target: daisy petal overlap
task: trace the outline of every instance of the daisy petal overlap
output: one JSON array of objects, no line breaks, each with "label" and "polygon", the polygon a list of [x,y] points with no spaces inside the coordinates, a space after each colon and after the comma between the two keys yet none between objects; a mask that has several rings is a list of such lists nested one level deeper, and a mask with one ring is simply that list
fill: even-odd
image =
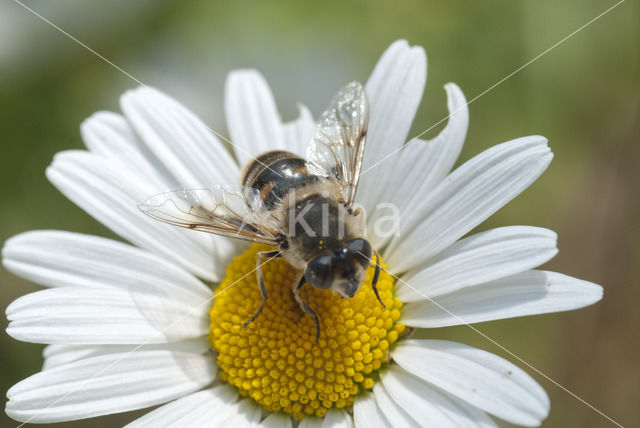
[{"label": "daisy petal overlap", "polygon": [[[385,183],[378,183],[378,187],[383,189],[377,202],[381,202],[395,206],[399,213],[407,213],[409,207],[418,195],[427,195],[449,173],[458,157],[464,141],[468,125],[468,109],[464,95],[458,86],[449,82],[445,87],[448,98],[449,119],[444,129],[432,140],[411,140],[396,154],[384,160],[390,169],[401,173],[390,175]],[[375,229],[376,220],[386,213],[381,208],[373,210],[367,233],[375,247],[383,247],[393,235],[389,233],[382,236],[380,232]],[[374,173],[376,166],[362,175]]]},{"label": "daisy petal overlap", "polygon": [[400,367],[425,381],[442,389],[468,403],[509,422],[525,426],[538,426],[549,412],[549,400],[545,392],[530,376],[513,364],[495,355],[460,343],[438,340],[407,340],[397,346],[393,357]]},{"label": "daisy petal overlap", "polygon": [[202,354],[207,353],[210,349],[208,341],[205,337],[198,337],[194,339],[189,339],[168,343],[136,345],[78,345],[56,344],[47,345],[43,351],[43,356],[45,360],[43,366],[43,370],[62,365],[71,362],[96,356],[108,354],[133,352],[151,350],[164,350]]},{"label": "daisy petal overlap", "polygon": [[226,420],[221,427],[227,426],[241,428],[258,428],[262,414],[262,410],[253,400],[246,398],[237,403],[234,407],[234,412],[233,416]]},{"label": "daisy petal overlap", "polygon": [[362,427],[373,428],[392,428],[393,424],[387,419],[378,405],[373,394],[365,391],[355,400],[353,408],[353,414],[355,425],[358,428]]},{"label": "daisy petal overlap", "polygon": [[190,187],[210,186],[214,183],[223,183],[229,177],[237,176],[239,170],[229,153],[204,123],[178,102],[158,91],[147,86],[143,86],[124,94],[121,99],[121,107],[133,128],[147,147],[164,165],[174,176],[179,185]]},{"label": "daisy petal overlap", "polygon": [[[433,139],[424,142],[432,148],[429,157],[423,156],[419,157],[429,164],[423,166],[426,175],[421,178],[420,187],[426,189],[432,188],[443,179],[450,172],[458,158],[466,136],[469,122],[469,113],[467,101],[461,89],[454,82],[443,85],[447,95],[447,106],[449,115],[445,126],[439,134]],[[403,149],[409,149],[416,142],[410,141]],[[405,156],[405,162],[409,161]]]},{"label": "daisy petal overlap", "polygon": [[35,423],[48,423],[80,419],[143,408],[169,401],[200,389],[215,379],[215,364],[213,358],[195,354],[164,351],[146,351],[121,354],[109,354],[77,361],[40,372],[14,385],[7,393],[8,401],[5,410],[11,418],[21,421],[29,421]]},{"label": "daisy petal overlap", "polygon": [[493,420],[485,413],[425,382],[402,369],[396,366],[392,366],[382,374],[381,381],[389,395],[417,422],[422,426],[446,427],[491,428],[498,428]]},{"label": "daisy petal overlap", "polygon": [[347,412],[342,409],[333,408],[329,410],[323,418],[321,428],[354,428],[353,418]]},{"label": "daisy petal overlap", "polygon": [[306,417],[301,420],[298,426],[298,428],[321,428],[322,426],[323,419],[317,417],[311,416],[310,417]]},{"label": "daisy petal overlap", "polygon": [[125,167],[129,172],[139,174],[141,180],[152,183],[157,183],[163,187],[174,188],[179,185],[174,177],[155,156],[147,148],[130,126],[125,117],[116,113],[105,111],[101,111],[94,114],[83,122],[80,128],[82,138],[88,150]]},{"label": "daisy petal overlap", "polygon": [[224,266],[219,266],[212,257],[214,241],[209,237],[192,231],[170,228],[144,215],[137,207],[139,203],[160,192],[158,188],[142,183],[120,165],[86,152],[78,151],[68,151],[57,154],[52,165],[47,168],[47,177],[62,193],[92,216],[119,235],[141,248],[145,249],[179,265],[205,279],[217,280]]},{"label": "daisy petal overlap", "polygon": [[224,415],[232,413],[230,408],[235,402],[239,394],[231,388],[223,385],[193,393],[158,408],[137,419],[125,427],[130,428],[154,428],[178,426],[186,428],[197,428],[205,426],[217,427],[222,425],[216,421],[224,421]]},{"label": "daisy petal overlap", "polygon": [[266,151],[279,149],[287,150],[304,157],[307,146],[315,130],[315,124],[308,109],[300,105],[300,116],[297,120],[283,125],[271,91],[263,76],[255,70],[238,70],[229,74],[225,88],[225,111],[228,125],[236,156],[239,161],[240,165],[244,165],[255,156]]},{"label": "daisy petal overlap", "polygon": [[542,228],[522,226],[513,226],[494,229],[473,235],[458,241],[429,261],[428,266],[419,271],[407,274],[397,286],[397,297],[406,302],[423,300],[454,292],[461,289],[532,269],[546,262],[557,254],[556,244],[557,236],[555,232]]},{"label": "daisy petal overlap", "polygon": [[279,123],[280,119],[274,99],[270,89],[263,76],[255,70],[237,70],[228,75],[225,87],[225,111],[230,135],[234,145],[234,149],[240,164],[244,165],[251,159],[252,155],[275,149],[284,149],[283,140],[283,133]]},{"label": "daisy petal overlap", "polygon": [[81,287],[61,287],[36,292],[18,298],[7,307],[6,314],[10,322],[6,333],[17,339],[28,342],[54,344],[120,344],[165,343],[203,336],[208,333],[207,305],[195,306],[173,299],[169,295],[164,297],[104,287],[87,288]]},{"label": "daisy petal overlap", "polygon": [[307,148],[315,132],[316,125],[312,115],[308,108],[300,104],[298,106],[300,114],[298,118],[292,121],[283,124],[283,131],[284,147],[290,151],[301,156],[305,156]]},{"label": "daisy petal overlap", "polygon": [[408,303],[403,308],[401,322],[409,326],[429,328],[466,324],[524,316],[578,309],[593,304],[602,298],[602,286],[554,272],[532,270],[490,282],[466,288],[456,292],[429,300]]},{"label": "daisy petal overlap", "polygon": [[417,267],[452,244],[490,216],[533,183],[548,166],[552,157],[546,138],[538,136],[521,138],[497,145],[476,156],[451,173],[437,188],[424,199],[417,199],[416,206],[407,213],[401,213],[401,221],[399,233],[390,243],[385,252],[385,257],[390,257],[389,264],[394,267],[394,273],[399,274]]},{"label": "daisy petal overlap", "polygon": [[[369,101],[369,123],[367,135],[367,146],[363,161],[363,172],[382,159],[400,148],[405,141],[421,99],[426,81],[426,54],[420,46],[410,46],[404,39],[393,43],[382,55],[365,86],[366,93]],[[361,176],[356,201],[364,205],[366,211],[372,213],[381,191],[380,181],[375,174],[366,173]]]},{"label": "daisy petal overlap", "polygon": [[411,418],[402,407],[391,398],[382,384],[379,382],[373,386],[373,392],[378,406],[385,416],[387,420],[394,422],[394,426],[400,426],[410,428],[420,428],[419,423]]},{"label": "daisy petal overlap", "polygon": [[261,428],[292,428],[293,425],[290,417],[282,413],[272,413],[263,420],[260,425]]},{"label": "daisy petal overlap", "polygon": [[196,305],[213,297],[213,292],[199,280],[185,270],[159,257],[135,247],[109,239],[94,236],[62,231],[43,231],[24,232],[7,240],[2,250],[3,264],[7,270],[38,283],[51,287],[77,286],[82,287],[114,287],[140,293],[154,294],[161,296],[171,296],[189,304]]}]

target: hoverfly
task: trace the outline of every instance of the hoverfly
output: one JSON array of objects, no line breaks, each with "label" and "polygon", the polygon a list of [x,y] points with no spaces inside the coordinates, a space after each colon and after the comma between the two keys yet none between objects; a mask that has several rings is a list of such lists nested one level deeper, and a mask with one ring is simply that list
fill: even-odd
[{"label": "hoverfly", "polygon": [[155,196],[139,205],[142,211],[155,219],[181,227],[273,246],[278,250],[258,252],[256,275],[263,301],[256,313],[245,323],[245,327],[259,316],[268,297],[261,270],[262,258],[283,257],[300,272],[300,279],[292,285],[293,295],[303,311],[313,317],[316,327],[316,342],[320,333],[320,322],[315,311],[303,301],[299,291],[307,283],[316,288],[332,290],[345,298],[353,297],[359,289],[365,277],[365,272],[375,254],[375,272],[371,287],[384,308],[376,287],[380,272],[379,257],[368,241],[363,239],[364,227],[360,210],[353,207],[363,160],[368,122],[368,105],[364,89],[360,83],[352,82],[341,89],[321,117],[305,159],[287,151],[277,150],[265,152],[252,160],[245,166],[241,175],[241,187],[216,186],[210,189],[182,189]]}]

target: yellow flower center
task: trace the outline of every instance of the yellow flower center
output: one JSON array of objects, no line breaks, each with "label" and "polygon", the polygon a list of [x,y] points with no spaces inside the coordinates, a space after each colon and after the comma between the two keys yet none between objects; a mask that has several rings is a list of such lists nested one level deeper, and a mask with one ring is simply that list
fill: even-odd
[{"label": "yellow flower center", "polygon": [[369,266],[366,279],[358,293],[353,298],[341,298],[330,290],[320,290],[306,284],[301,292],[302,299],[319,315],[321,331],[319,340],[316,344],[316,328],[312,317],[302,311],[293,297],[292,286],[297,283],[300,274],[283,259],[272,259],[262,266],[268,297],[263,311],[254,322],[244,328],[244,324],[257,311],[262,300],[255,275],[257,252],[269,249],[263,245],[255,244],[228,265],[225,278],[218,288],[210,314],[211,321],[209,338],[213,349],[218,352],[217,359],[221,379],[237,387],[242,395],[251,397],[269,412],[282,410],[300,419],[307,415],[324,416],[329,408],[351,406],[355,397],[361,390],[372,388],[377,370],[389,361],[389,349],[406,327],[396,321],[400,318],[401,301],[393,297],[393,277],[383,270],[380,275],[377,287],[386,309],[378,301],[371,287],[374,268]]}]

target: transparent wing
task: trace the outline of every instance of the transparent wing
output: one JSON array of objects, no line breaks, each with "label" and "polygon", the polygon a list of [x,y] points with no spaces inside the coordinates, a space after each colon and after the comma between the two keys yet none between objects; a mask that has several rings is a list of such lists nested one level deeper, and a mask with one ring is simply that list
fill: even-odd
[{"label": "transparent wing", "polygon": [[210,189],[206,188],[198,189],[181,189],[158,194],[139,204],[140,210],[151,217],[166,223],[181,227],[249,241],[263,243],[276,246],[279,242],[277,238],[281,235],[276,219],[263,205],[256,189],[240,186],[217,186]]},{"label": "transparent wing", "polygon": [[308,168],[312,174],[326,177],[335,182],[339,189],[344,203],[351,205],[354,201],[363,160],[368,120],[368,105],[364,89],[359,82],[351,82],[340,90],[329,107],[323,114],[320,120],[313,140],[307,151]]}]

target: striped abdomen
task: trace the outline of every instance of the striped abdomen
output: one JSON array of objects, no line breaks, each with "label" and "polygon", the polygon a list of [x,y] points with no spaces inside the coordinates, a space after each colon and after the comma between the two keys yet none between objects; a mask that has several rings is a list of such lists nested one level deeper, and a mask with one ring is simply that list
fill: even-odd
[{"label": "striped abdomen", "polygon": [[278,150],[274,150],[262,154],[252,160],[245,166],[241,178],[242,185],[257,189],[266,208],[270,210],[274,209],[292,189],[303,187],[318,182],[318,177],[310,174],[307,168],[305,160],[290,152]]}]

